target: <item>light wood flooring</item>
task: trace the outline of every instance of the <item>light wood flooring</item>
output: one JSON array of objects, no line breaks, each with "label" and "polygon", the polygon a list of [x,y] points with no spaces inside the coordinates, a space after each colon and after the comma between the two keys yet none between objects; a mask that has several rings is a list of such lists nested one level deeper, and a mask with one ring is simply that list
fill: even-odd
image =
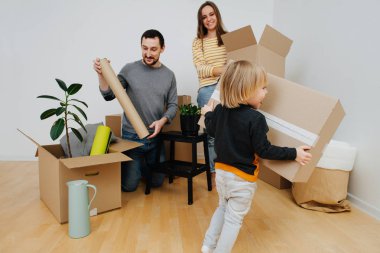
[{"label": "light wood flooring", "polygon": [[[122,193],[122,208],[99,215],[91,218],[92,233],[83,239],[72,239],[67,235],[68,224],[60,225],[39,198],[38,177],[38,162],[0,162],[0,253],[17,252],[105,252],[178,253],[183,252],[187,253],[200,252],[203,237],[217,203],[217,194],[215,190],[208,192],[206,186],[206,177],[202,174],[195,178],[194,189],[194,205],[187,205],[187,180],[182,178],[175,179],[173,185],[166,182],[162,188],[152,189],[151,195],[144,195],[144,183],[135,193]],[[351,212],[330,214],[302,209],[294,203],[289,190],[279,190],[259,180],[259,186],[255,196],[253,205],[244,222],[233,251],[235,253],[331,253],[380,253],[380,222],[353,207]]]}]

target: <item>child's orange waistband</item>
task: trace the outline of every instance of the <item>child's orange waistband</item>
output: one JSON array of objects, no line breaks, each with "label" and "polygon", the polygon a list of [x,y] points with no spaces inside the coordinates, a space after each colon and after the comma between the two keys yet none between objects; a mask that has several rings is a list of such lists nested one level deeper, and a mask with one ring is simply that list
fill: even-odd
[{"label": "child's orange waistband", "polygon": [[260,168],[258,163],[256,164],[256,168],[253,175],[249,174],[248,174],[237,168],[236,167],[225,164],[224,163],[216,162],[215,164],[215,168],[230,172],[240,177],[245,180],[249,181],[250,182],[256,182],[257,180]]}]

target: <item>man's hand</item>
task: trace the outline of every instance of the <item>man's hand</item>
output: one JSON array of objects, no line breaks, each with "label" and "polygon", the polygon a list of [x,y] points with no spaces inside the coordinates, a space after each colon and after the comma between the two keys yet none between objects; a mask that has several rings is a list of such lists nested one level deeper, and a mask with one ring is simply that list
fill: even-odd
[{"label": "man's hand", "polygon": [[166,123],[169,120],[165,117],[164,117],[159,120],[153,122],[149,127],[150,128],[154,128],[154,132],[146,138],[149,139],[153,138],[159,134],[162,128]]},{"label": "man's hand", "polygon": [[[100,63],[100,59],[99,58],[95,58],[97,59],[93,60],[93,69],[97,72],[99,80],[99,83],[100,89],[105,91],[109,89],[109,87],[104,78],[102,74],[102,71]],[[110,60],[107,61],[110,63]]]}]

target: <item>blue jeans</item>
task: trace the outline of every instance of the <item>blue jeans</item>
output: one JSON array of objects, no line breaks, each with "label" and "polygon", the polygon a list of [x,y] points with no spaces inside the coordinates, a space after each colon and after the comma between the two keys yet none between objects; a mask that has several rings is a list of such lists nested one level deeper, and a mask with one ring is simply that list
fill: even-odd
[{"label": "blue jeans", "polygon": [[[207,104],[210,99],[213,92],[217,84],[213,84],[199,89],[197,98],[197,102],[199,107],[203,107],[206,103]],[[214,160],[216,157],[216,155],[214,147],[214,138],[208,135],[208,146],[210,166],[210,170],[213,174],[215,171]]]},{"label": "blue jeans", "polygon": [[216,253],[226,253],[231,252],[241,227],[244,218],[249,211],[251,206],[252,200],[257,188],[256,182],[249,182],[232,173],[218,169],[216,172],[216,186],[219,197],[219,205],[214,213],[204,239],[203,244]]},{"label": "blue jeans", "polygon": [[[140,139],[137,134],[127,132],[123,130],[122,138],[128,140],[138,142],[143,144],[142,146],[123,152],[132,159],[132,161],[124,162],[122,163],[121,176],[121,185],[122,191],[131,192],[136,190],[140,181],[142,177],[147,178],[149,170],[152,166],[154,166],[157,160],[157,151],[158,145],[162,145],[158,137],[151,139]],[[157,187],[161,186],[164,180],[165,175],[161,173],[152,173],[152,187]],[[160,161],[164,161],[165,157],[164,148],[161,148]]]}]

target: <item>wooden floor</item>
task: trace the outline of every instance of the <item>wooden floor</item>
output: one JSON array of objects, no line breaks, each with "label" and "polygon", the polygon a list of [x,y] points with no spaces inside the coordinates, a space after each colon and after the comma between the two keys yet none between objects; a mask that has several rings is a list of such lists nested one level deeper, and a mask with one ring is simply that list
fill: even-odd
[{"label": "wooden floor", "polygon": [[[187,253],[200,252],[203,237],[217,203],[217,194],[215,190],[208,192],[206,186],[206,178],[204,174],[195,178],[194,189],[194,205],[187,206],[187,188],[185,178],[176,179],[170,186],[166,181],[162,188],[152,190],[150,195],[144,195],[144,184],[135,193],[122,193],[122,208],[102,214],[91,218],[92,233],[83,239],[70,239],[67,232],[68,224],[60,225],[39,198],[38,177],[38,167],[36,162],[0,162],[0,252],[92,252],[123,252],[160,253],[183,252]],[[363,253],[371,253],[380,252],[380,221],[370,217],[354,208],[351,212],[334,214],[329,214],[303,209],[294,204],[289,190],[278,190],[263,182],[259,182],[259,187],[254,199],[253,207],[246,217],[234,248],[232,252],[277,253],[338,253],[342,252]]]}]

